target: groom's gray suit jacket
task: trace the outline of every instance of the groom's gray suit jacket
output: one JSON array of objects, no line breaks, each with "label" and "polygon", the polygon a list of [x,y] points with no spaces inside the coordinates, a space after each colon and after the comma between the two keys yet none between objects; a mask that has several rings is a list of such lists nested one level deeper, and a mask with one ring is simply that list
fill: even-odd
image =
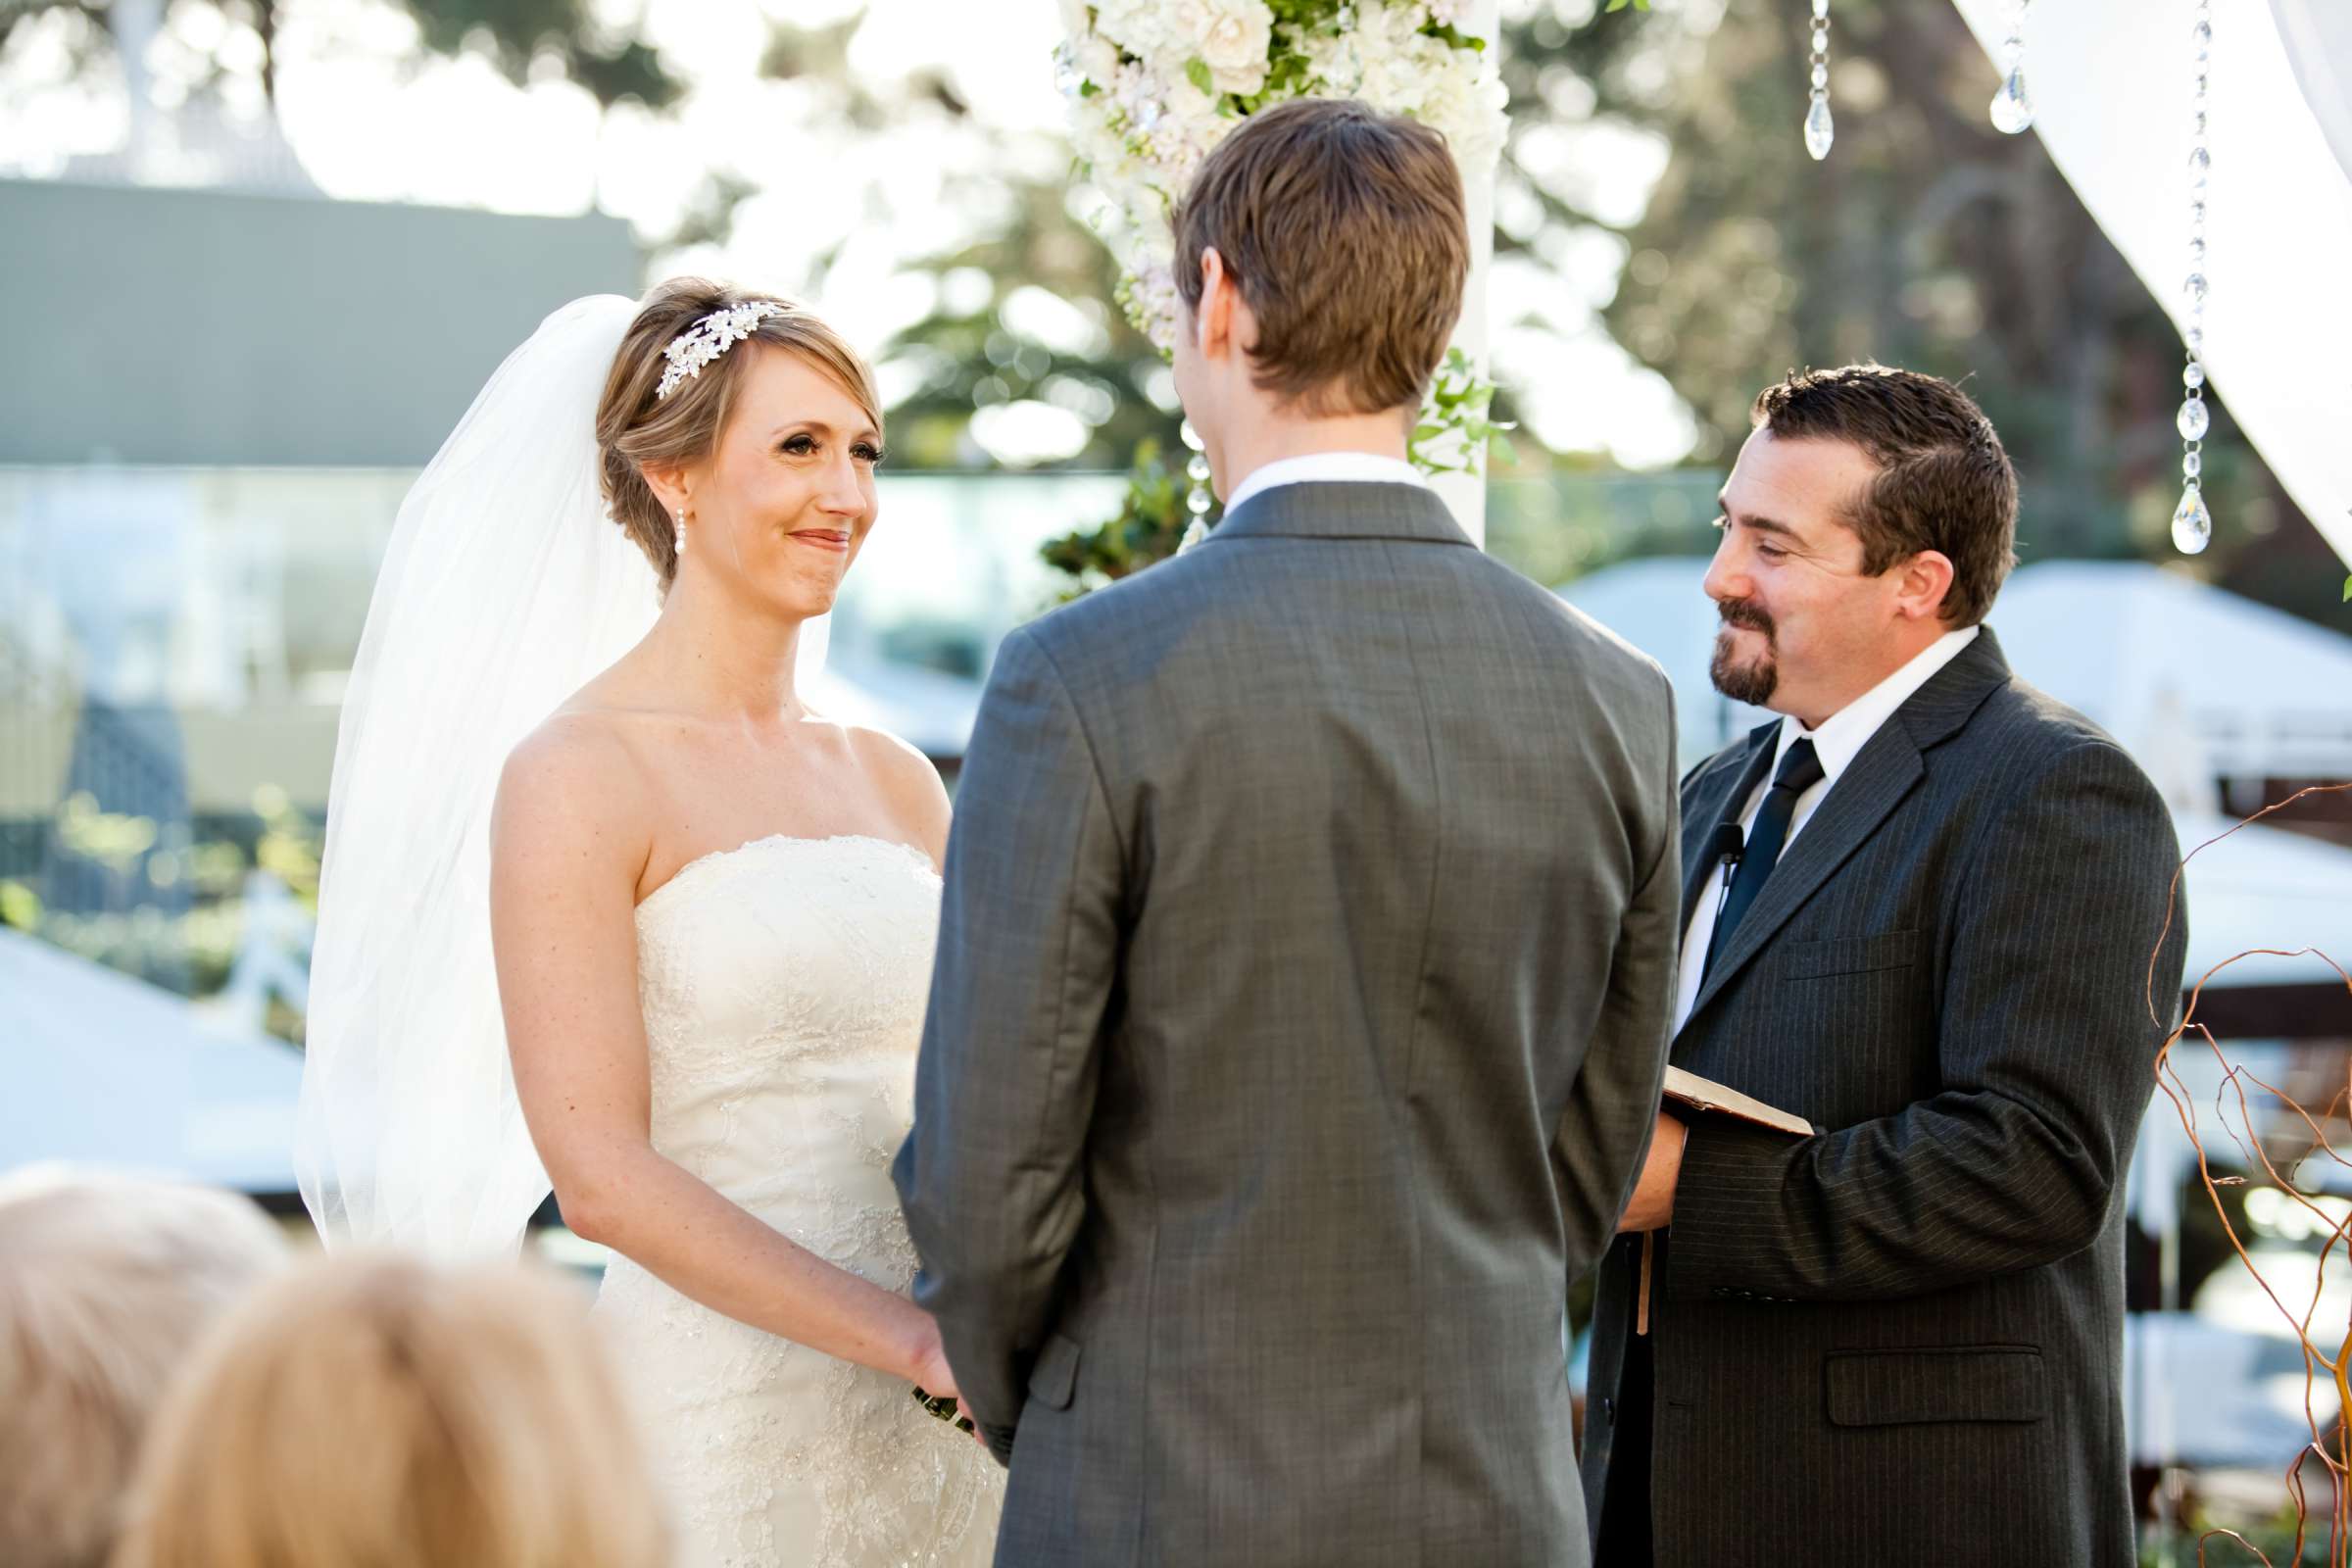
[{"label": "groom's gray suit jacket", "polygon": [[961,1391],[1010,1467],[1000,1564],[1561,1566],[1587,1560],[1562,1353],[1564,1290],[1606,1247],[1650,1135],[1662,1073],[1680,894],[1670,687],[1655,664],[1470,545],[1433,495],[1405,485],[1318,483],[1273,488],[1237,509],[1204,546],[1016,631],[1000,652],[962,775],[913,1129],[895,1171],[922,1266],[915,1299],[936,1313]]}]

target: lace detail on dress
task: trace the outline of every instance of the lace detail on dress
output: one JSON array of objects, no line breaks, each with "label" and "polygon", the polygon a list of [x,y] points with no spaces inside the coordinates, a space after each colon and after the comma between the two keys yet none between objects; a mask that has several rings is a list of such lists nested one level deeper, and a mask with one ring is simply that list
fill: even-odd
[{"label": "lace detail on dress", "polygon": [[[655,1146],[814,1253],[892,1291],[905,1291],[917,1267],[888,1174],[909,1121],[912,1078],[937,930],[939,880],[921,853],[878,839],[776,837],[692,861],[638,908],[640,990],[649,1043]],[[899,1381],[787,1342],[707,1309],[621,1258],[610,1266],[597,1309],[617,1340],[664,1464],[685,1544],[680,1563],[840,1568],[988,1563],[1003,1494],[1003,1475],[976,1443],[923,1413]]]}]

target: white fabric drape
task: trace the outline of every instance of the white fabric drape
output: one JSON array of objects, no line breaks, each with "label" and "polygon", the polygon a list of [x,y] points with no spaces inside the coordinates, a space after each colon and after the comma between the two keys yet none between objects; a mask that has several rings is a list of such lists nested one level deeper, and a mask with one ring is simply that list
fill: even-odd
[{"label": "white fabric drape", "polygon": [[[2206,361],[2215,390],[2300,509],[2345,560],[2352,559],[2352,8],[2342,0],[2222,0],[2213,6],[2210,87]],[[2024,69],[2035,114],[2034,130],[2095,220],[2177,323],[2184,318],[2194,0],[2052,0],[2027,9]],[[1997,61],[2010,15],[2006,0],[1955,0],[1985,52]],[[2218,536],[2236,526],[2226,482],[2207,488]]]}]

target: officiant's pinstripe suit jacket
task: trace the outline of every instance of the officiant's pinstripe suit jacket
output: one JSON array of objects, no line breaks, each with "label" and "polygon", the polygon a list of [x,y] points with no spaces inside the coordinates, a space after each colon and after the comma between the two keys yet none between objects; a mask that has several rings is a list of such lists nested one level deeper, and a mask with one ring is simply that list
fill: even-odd
[{"label": "officiant's pinstripe suit jacket", "polygon": [[[2185,927],[2180,918],[2150,975],[2179,849],[2168,812],[2138,766],[2084,719],[2013,678],[1988,628],[1886,722],[1825,798],[1712,967],[1673,1047],[1673,1062],[1804,1116],[1827,1134],[1802,1141],[1707,1116],[1693,1124],[1652,1290],[1654,1560],[1678,1568],[1794,1564],[2127,1566],[2134,1561],[2120,1395],[2125,1181],[2159,1049],[2177,1012]],[[1642,1391],[1620,1386],[1637,1271],[1622,1242],[1602,1269],[1588,1401],[1587,1490],[1596,1519],[1615,1430]],[[1696,767],[1683,785],[1686,908],[1712,868],[1699,862],[1709,831],[1754,784],[1773,757],[1774,723]]]},{"label": "officiant's pinstripe suit jacket", "polygon": [[1606,1246],[1654,1124],[1670,1001],[1679,889],[1670,689],[1656,665],[1470,545],[1433,495],[1408,485],[1285,485],[1246,501],[1201,547],[1016,632],[998,659],[960,787],[913,1130],[896,1171],[923,1266],[916,1298],[936,1312],[958,1384],[1011,1464],[998,1562],[1094,1568],[1555,1568],[1587,1560],[1561,1345],[1566,1287]]}]

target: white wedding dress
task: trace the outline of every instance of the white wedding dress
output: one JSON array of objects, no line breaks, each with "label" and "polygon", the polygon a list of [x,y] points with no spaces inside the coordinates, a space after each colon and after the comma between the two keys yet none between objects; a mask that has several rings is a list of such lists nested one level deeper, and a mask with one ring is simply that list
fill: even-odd
[{"label": "white wedding dress", "polygon": [[[940,880],[921,852],[877,838],[774,836],[693,860],[637,908],[641,997],[651,1059],[652,1134],[657,1149],[818,1256],[897,1293],[906,1290],[916,1268],[888,1170],[910,1122],[912,1082],[939,917]],[[873,1568],[989,1563],[1003,1495],[1003,1473],[974,1440],[924,1412],[903,1381],[782,1340],[705,1308],[617,1255],[609,1266],[596,1310],[632,1382],[667,1487],[680,1540],[679,1567]]]}]

